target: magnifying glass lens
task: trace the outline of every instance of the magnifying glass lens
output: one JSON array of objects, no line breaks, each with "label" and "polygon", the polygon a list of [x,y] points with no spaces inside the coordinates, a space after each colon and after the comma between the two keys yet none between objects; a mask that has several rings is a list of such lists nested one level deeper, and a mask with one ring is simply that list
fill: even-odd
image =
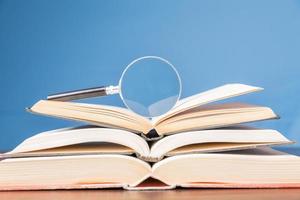
[{"label": "magnifying glass lens", "polygon": [[167,61],[161,58],[157,57],[145,57],[136,60],[129,64],[123,73],[119,84],[121,97],[128,108],[134,112],[141,115],[148,117],[153,117],[161,115],[165,113],[171,109],[176,103],[180,97],[181,89],[181,85],[180,78],[175,68]]}]

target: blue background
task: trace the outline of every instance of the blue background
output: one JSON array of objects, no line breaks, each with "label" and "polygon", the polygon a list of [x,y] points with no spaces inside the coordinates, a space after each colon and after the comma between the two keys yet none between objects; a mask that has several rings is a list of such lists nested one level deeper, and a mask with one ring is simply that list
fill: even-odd
[{"label": "blue background", "polygon": [[[300,57],[300,1],[285,0],[217,1],[180,0],[134,1],[130,0],[122,1],[61,1],[29,0],[25,1],[4,0],[0,2],[0,95],[0,149],[9,150],[26,138],[41,131],[67,126],[72,126],[78,123],[27,114],[24,108],[54,92],[117,83],[123,69],[135,58],[147,55],[156,55],[166,58],[176,66],[182,78],[183,86],[183,97],[227,83],[237,82],[264,87],[266,91],[233,99],[235,100],[270,106],[281,116],[281,120],[255,123],[258,126],[277,129],[293,140],[300,140],[300,97],[299,93]],[[92,100],[94,102],[117,105],[123,105],[118,95]]]}]

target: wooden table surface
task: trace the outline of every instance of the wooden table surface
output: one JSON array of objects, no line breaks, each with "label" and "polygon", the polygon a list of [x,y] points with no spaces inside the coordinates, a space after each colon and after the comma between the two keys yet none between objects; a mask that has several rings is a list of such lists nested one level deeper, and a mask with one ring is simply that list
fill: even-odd
[{"label": "wooden table surface", "polygon": [[[119,199],[124,199],[128,200],[133,199],[141,200],[170,199],[174,200],[179,199],[197,199],[214,200],[218,199],[225,200],[256,200],[260,199],[265,200],[300,200],[300,188],[298,189],[181,189],[161,191],[125,191],[120,189],[98,190],[71,190],[49,191],[26,191],[4,192],[0,192],[0,200],[34,200],[38,199],[47,200],[72,200],[70,199],[79,200],[87,200],[112,199],[110,200]],[[300,155],[300,149],[284,149],[285,151]]]},{"label": "wooden table surface", "polygon": [[0,200],[36,200],[38,199],[45,200],[97,200],[108,199],[112,200],[116,199],[133,200],[154,200],[158,199],[171,200],[187,199],[214,200],[218,199],[225,200],[260,200],[258,199],[267,200],[300,200],[300,189],[221,189],[180,189],[178,190],[156,191],[134,191],[112,190],[84,190],[62,191],[45,191],[11,192],[0,192]]}]

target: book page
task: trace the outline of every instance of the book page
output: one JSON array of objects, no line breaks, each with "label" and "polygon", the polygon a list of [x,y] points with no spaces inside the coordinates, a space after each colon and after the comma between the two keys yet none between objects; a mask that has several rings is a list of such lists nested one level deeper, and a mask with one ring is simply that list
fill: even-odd
[{"label": "book page", "polygon": [[8,153],[0,154],[0,159],[15,158],[36,157],[49,157],[62,156],[83,155],[100,155],[109,154],[128,155],[132,155],[137,153],[132,149],[128,147],[118,144],[114,143],[102,142],[94,142],[96,143],[91,143],[77,144],[65,146],[39,150],[26,152],[12,153]]},{"label": "book page", "polygon": [[[246,106],[242,105],[238,107],[233,107],[229,106],[219,109],[219,106],[215,105],[210,105],[211,110],[200,110],[195,109],[195,112],[187,112],[183,114],[179,114],[163,121],[156,126],[156,131],[161,135],[169,135],[181,132],[206,129],[218,128],[235,125],[243,123],[247,123],[262,120],[272,119],[276,119],[277,115],[268,107],[251,106]],[[230,104],[233,105],[238,105],[236,104]]]},{"label": "book page", "polygon": [[77,155],[75,156],[38,157],[22,158],[15,158],[5,159],[0,161],[0,190],[28,190],[47,189],[98,188],[124,187],[130,185],[136,185],[148,177],[151,172],[151,167],[148,163],[131,156],[117,155]]},{"label": "book page", "polygon": [[243,103],[233,102],[234,103],[229,102],[231,103],[215,104],[210,104],[197,107],[188,110],[172,116],[172,117],[165,120],[159,124],[159,126],[164,124],[173,123],[178,121],[187,120],[194,118],[198,118],[213,115],[219,115],[233,113],[249,112],[258,110],[259,109],[269,109],[269,108],[261,106]]},{"label": "book page", "polygon": [[268,148],[263,148],[261,149],[254,149],[228,152],[226,153],[212,153],[194,154],[180,155],[167,158],[157,163],[152,167],[153,171],[153,177],[162,181],[170,185],[174,185],[198,183],[220,183],[224,184],[228,183],[233,184],[245,184],[243,185],[255,184],[258,188],[258,185],[270,185],[274,184],[279,185],[285,185],[300,184],[300,158],[297,156],[287,154],[272,150]]},{"label": "book page", "polygon": [[[254,147],[261,144],[267,145],[276,144],[286,144],[291,142],[279,132],[275,130],[269,129],[259,129],[255,130],[232,129],[217,129],[215,130],[209,130],[193,131],[175,134],[164,138],[160,140],[152,145],[151,150],[151,156],[155,158],[159,158],[171,151],[181,147],[187,146],[194,147],[194,151],[205,150],[203,151],[224,150],[228,150],[233,148]],[[193,151],[193,149],[182,149],[188,151]],[[181,153],[178,149],[176,153]],[[190,146],[196,144],[199,146]]]},{"label": "book page", "polygon": [[107,143],[118,144],[127,147],[131,149],[135,152],[139,154],[144,156],[148,155],[150,151],[147,143],[142,137],[135,134],[127,131],[114,129],[104,128],[70,128],[68,129],[60,129],[52,131],[42,133],[27,139],[19,145],[13,150],[5,154],[8,155],[13,155],[13,154],[30,152],[39,151],[47,149],[51,149],[60,147],[64,147],[77,144],[96,143],[101,146],[101,142]]},{"label": "book page", "polygon": [[141,132],[146,133],[152,129],[152,123],[147,119],[130,111],[127,109],[113,106],[89,104],[72,102],[65,102],[45,100],[41,100],[34,105],[28,110],[34,113],[52,116],[55,117],[73,120],[86,122],[92,124],[108,127],[120,128],[131,131],[139,133]]},{"label": "book page", "polygon": [[164,120],[164,119],[169,118],[177,114],[196,107],[199,106],[217,101],[237,96],[249,93],[258,91],[263,90],[263,88],[257,87],[241,84],[228,84],[221,86],[201,93],[179,100],[172,110],[163,115],[153,119],[152,123],[157,124]]}]

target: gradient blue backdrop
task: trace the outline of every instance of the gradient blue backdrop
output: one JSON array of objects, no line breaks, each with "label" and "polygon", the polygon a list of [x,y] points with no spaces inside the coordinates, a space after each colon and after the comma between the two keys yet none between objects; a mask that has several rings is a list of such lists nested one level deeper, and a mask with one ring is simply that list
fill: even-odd
[{"label": "gradient blue backdrop", "polygon": [[[25,112],[26,107],[43,98],[49,93],[80,88],[117,83],[124,67],[135,58],[147,55],[156,55],[169,59],[177,68],[183,80],[183,97],[230,82],[237,82],[265,87],[263,92],[233,99],[237,101],[243,101],[270,106],[282,117],[279,121],[260,122],[255,125],[278,129],[292,139],[300,141],[300,79],[300,1],[285,0],[213,1],[172,0],[142,1],[137,0],[115,1],[62,1],[30,0],[24,1],[0,0],[0,115],[0,149],[11,149],[25,138],[42,131],[68,126],[72,126],[78,123],[33,115]],[[123,105],[118,95],[94,100],[100,103]]]}]

